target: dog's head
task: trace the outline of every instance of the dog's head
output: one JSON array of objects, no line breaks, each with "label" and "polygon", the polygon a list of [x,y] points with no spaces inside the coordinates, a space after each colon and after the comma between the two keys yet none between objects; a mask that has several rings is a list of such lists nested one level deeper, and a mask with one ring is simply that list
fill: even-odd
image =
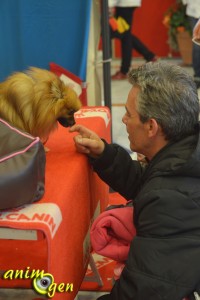
[{"label": "dog's head", "polygon": [[[60,96],[55,103],[55,113],[57,121],[62,125],[62,126],[67,127],[71,126],[75,124],[74,113],[80,109],[81,107],[81,103],[77,95],[73,89],[71,87],[67,86],[62,82],[58,85],[60,86],[61,95],[58,96]],[[54,81],[52,84],[52,91],[55,93],[59,93],[57,89],[57,86],[54,86]]]},{"label": "dog's head", "polygon": [[65,127],[72,126],[75,122],[74,117],[74,113],[81,108],[81,103],[75,91],[69,86],[64,84],[58,76],[53,73],[49,71],[36,68],[33,67],[29,69],[29,74],[35,82],[37,86],[41,85],[39,89],[43,94],[41,98],[49,99],[51,103],[49,112],[61,125]]}]

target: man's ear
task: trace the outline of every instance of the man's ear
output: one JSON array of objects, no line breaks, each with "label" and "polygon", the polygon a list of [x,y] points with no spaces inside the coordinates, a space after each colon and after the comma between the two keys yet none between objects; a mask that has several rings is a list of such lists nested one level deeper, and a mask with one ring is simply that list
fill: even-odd
[{"label": "man's ear", "polygon": [[160,126],[159,128],[159,126],[156,120],[152,118],[148,120],[147,127],[148,131],[148,135],[150,138],[154,137],[158,134]]}]

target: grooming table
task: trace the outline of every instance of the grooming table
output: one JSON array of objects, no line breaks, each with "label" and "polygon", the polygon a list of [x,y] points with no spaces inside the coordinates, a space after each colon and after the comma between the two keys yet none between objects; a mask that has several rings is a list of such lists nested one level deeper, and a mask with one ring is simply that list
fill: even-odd
[{"label": "grooming table", "polygon": [[[17,288],[21,287],[28,288],[32,287],[33,279],[30,279],[32,270],[42,270],[54,276],[54,282],[58,285],[63,282],[64,286],[60,290],[55,292],[53,299],[59,299],[74,300],[82,282],[88,265],[90,250],[90,246],[89,233],[91,224],[96,216],[105,209],[108,203],[108,186],[102,182],[94,172],[89,164],[86,156],[76,152],[73,139],[74,133],[69,133],[67,128],[61,127],[60,124],[58,128],[50,137],[46,145],[50,150],[46,155],[45,196],[41,200],[33,204],[10,210],[0,212],[0,267],[1,273],[0,288]],[[77,124],[82,124],[93,130],[110,143],[111,122],[109,109],[105,107],[83,107],[75,116]],[[2,273],[9,270],[13,270],[12,278],[2,279]],[[16,279],[14,277],[16,270],[22,270],[21,277]],[[68,291],[65,290],[68,283]],[[73,291],[70,290],[73,284]]]}]

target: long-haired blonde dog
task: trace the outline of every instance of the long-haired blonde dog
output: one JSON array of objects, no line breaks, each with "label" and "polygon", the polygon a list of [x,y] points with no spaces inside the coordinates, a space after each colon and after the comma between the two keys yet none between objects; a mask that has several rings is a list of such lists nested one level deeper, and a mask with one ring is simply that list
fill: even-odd
[{"label": "long-haired blonde dog", "polygon": [[0,117],[16,127],[25,131],[34,136],[38,136],[44,143],[48,138],[50,134],[57,126],[57,121],[61,123],[64,126],[70,126],[74,124],[74,112],[78,110],[81,106],[81,103],[77,95],[73,89],[63,83],[57,75],[47,70],[34,67],[30,67],[26,72],[17,72],[12,74],[4,81],[0,83]]}]

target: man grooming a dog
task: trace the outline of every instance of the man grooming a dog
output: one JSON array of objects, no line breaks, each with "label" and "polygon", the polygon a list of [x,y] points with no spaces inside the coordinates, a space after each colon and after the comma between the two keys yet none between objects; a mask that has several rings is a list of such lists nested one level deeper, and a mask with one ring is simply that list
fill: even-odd
[{"label": "man grooming a dog", "polygon": [[110,293],[102,296],[97,299],[120,300],[159,300],[163,299],[180,300],[185,298],[195,299],[200,291],[200,262],[199,258],[200,244],[200,156],[199,103],[196,86],[191,76],[180,67],[165,62],[155,62],[146,64],[129,72],[129,81],[132,85],[126,103],[126,111],[122,120],[127,130],[131,150],[142,154],[146,157],[147,165],[141,165],[139,161],[132,160],[129,154],[121,147],[115,144],[108,144],[95,133],[80,125],[74,125],[69,132],[79,132],[74,138],[76,149],[83,154],[87,154],[95,172],[111,187],[118,192],[128,200],[132,199],[134,208],[134,223],[136,230],[136,234],[131,243],[128,259],[119,279],[115,283]]}]

